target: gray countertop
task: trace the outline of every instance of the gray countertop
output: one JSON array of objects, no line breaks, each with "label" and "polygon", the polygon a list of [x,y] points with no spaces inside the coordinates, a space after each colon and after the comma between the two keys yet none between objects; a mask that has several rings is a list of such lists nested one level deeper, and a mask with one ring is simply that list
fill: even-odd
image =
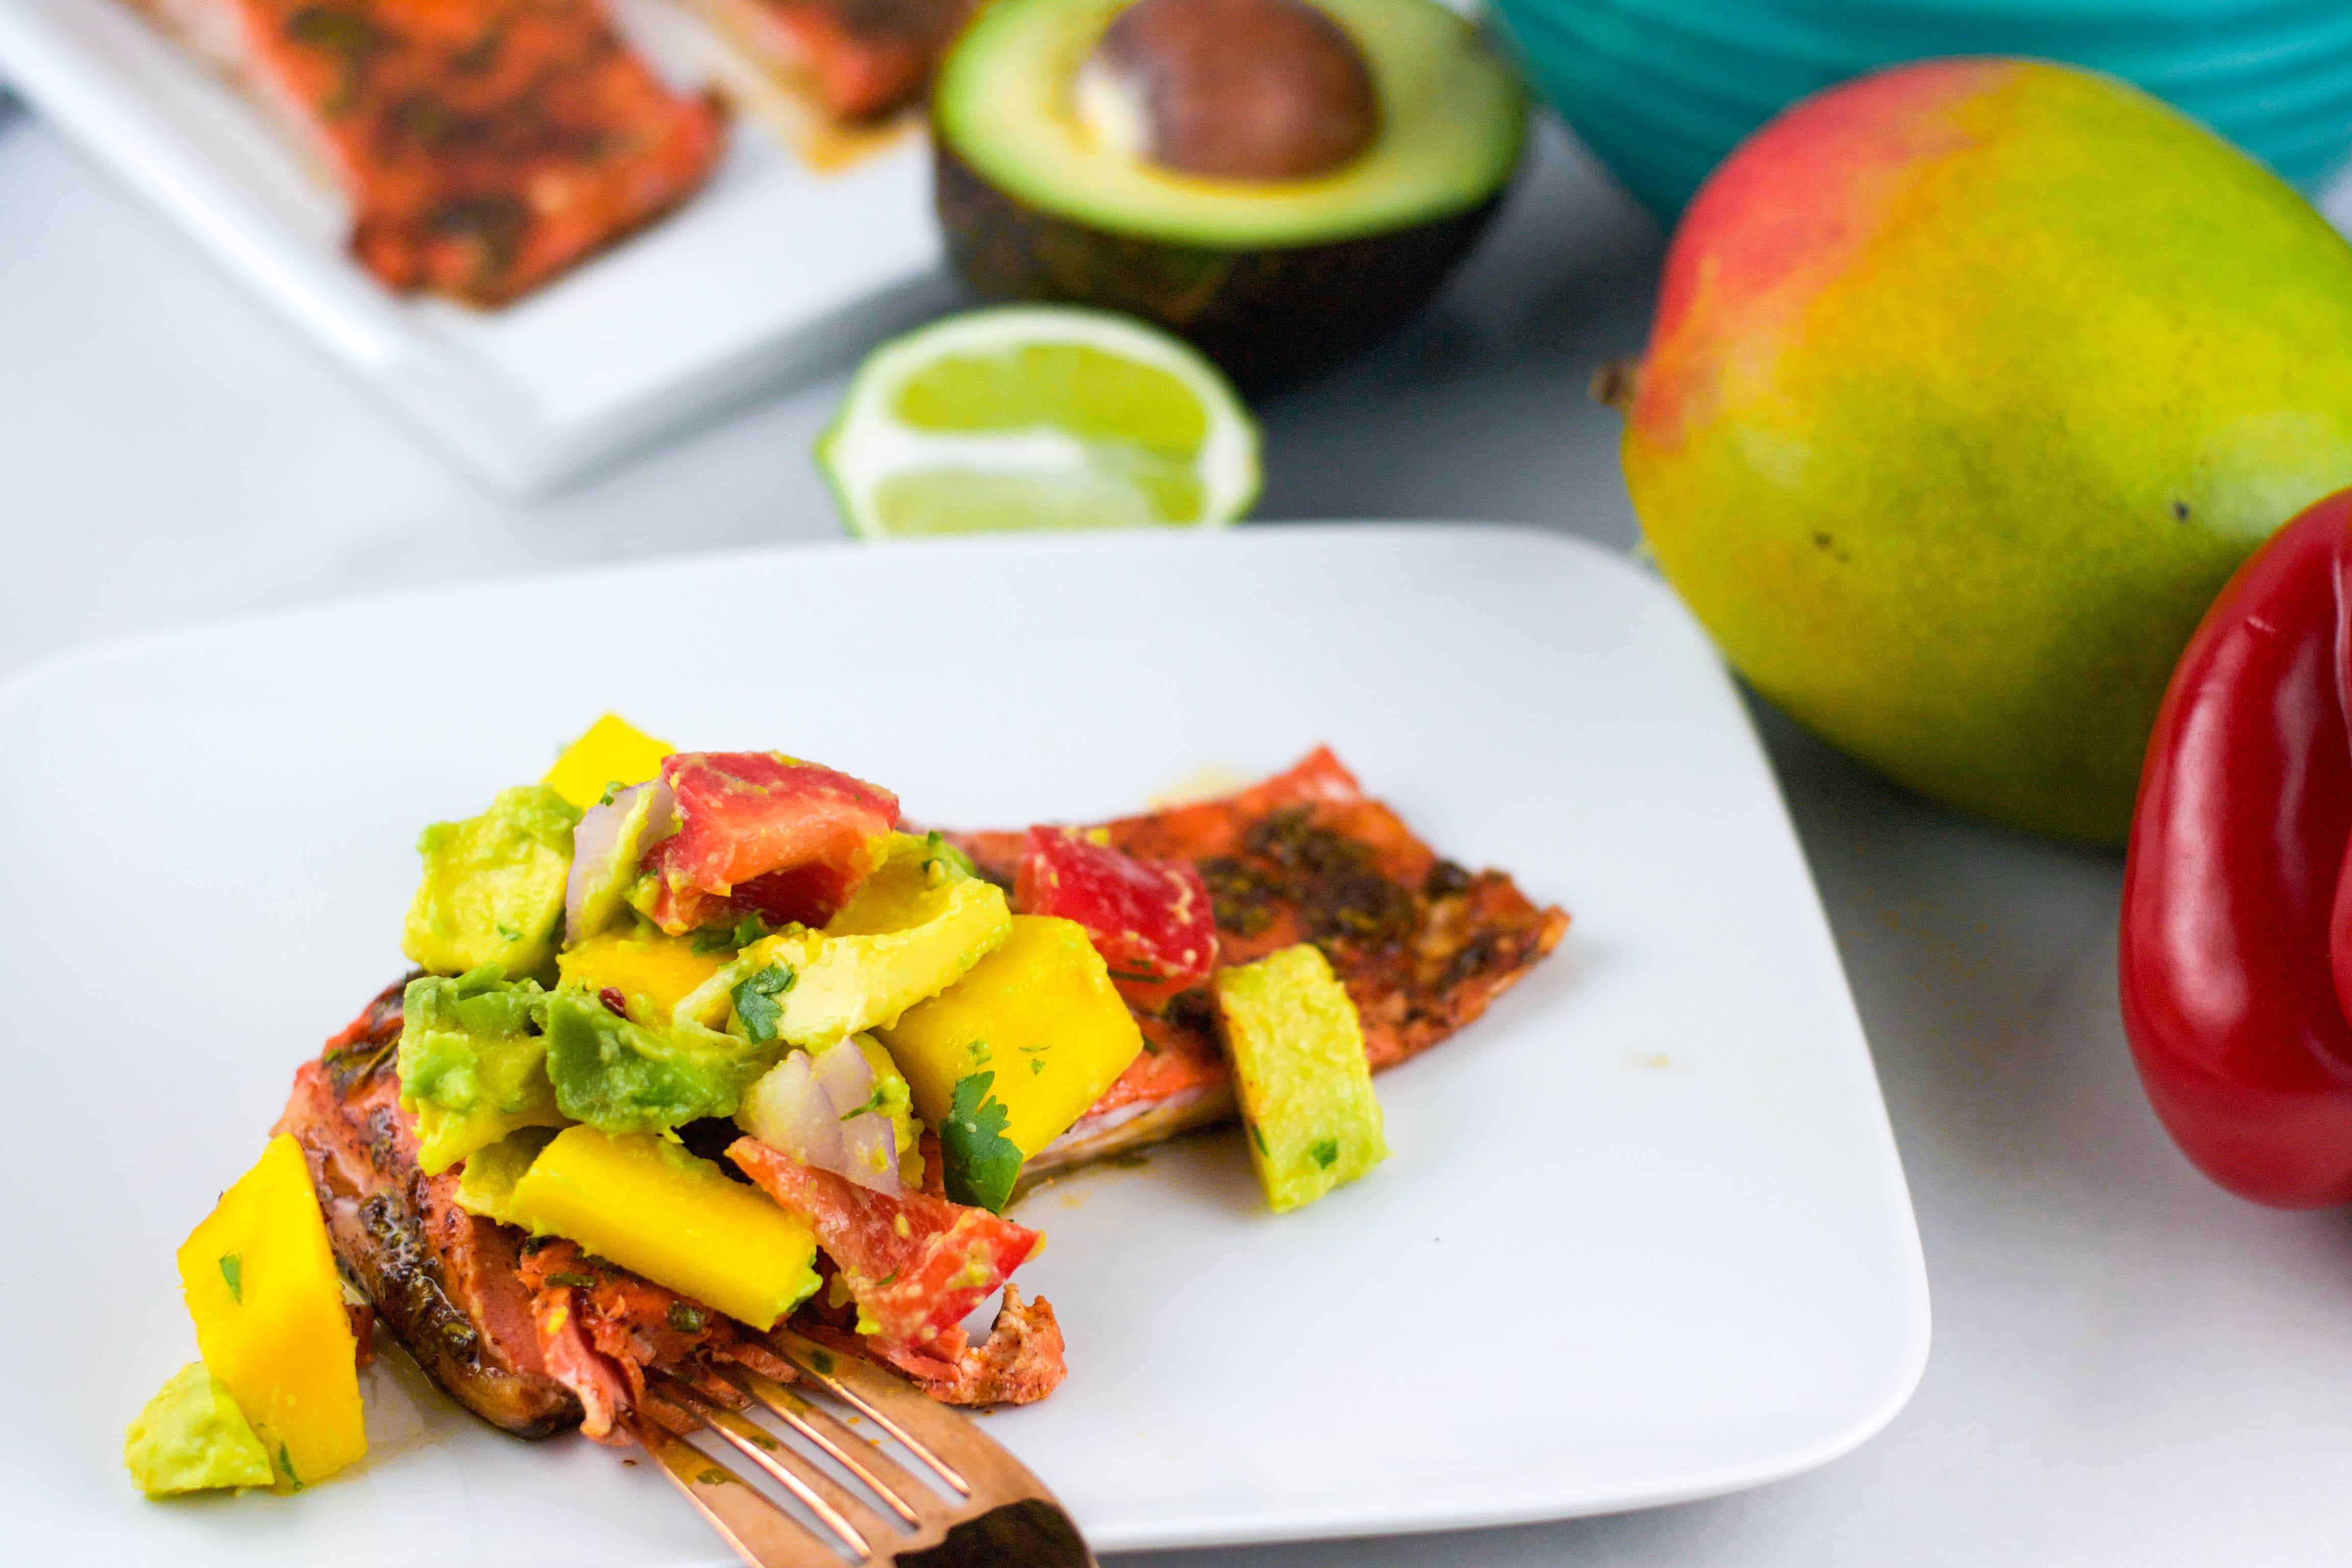
[{"label": "gray countertop", "polygon": [[[2352,1228],[2343,1214],[2282,1215],[2250,1207],[2205,1184],[2168,1146],[2137,1094],[2116,1016],[2113,945],[2119,859],[2038,844],[1939,816],[1763,714],[1760,718],[1839,938],[1878,1063],[1917,1206],[1934,1296],[1935,1347],[1918,1395],[1881,1437],[1815,1473],[1727,1499],[1604,1519],[1477,1533],[1129,1558],[1199,1568],[1364,1564],[2116,1565],[2344,1563],[2352,1541]],[[842,377],[786,393],[542,504],[493,500],[338,377],[290,329],[37,121],[0,117],[0,679],[86,638],[229,613],[572,563],[835,534],[833,513],[806,458]],[[1613,458],[1615,419],[1585,399],[1592,367],[1639,344],[1661,238],[1559,138],[1553,135],[1495,238],[1431,313],[1384,352],[1267,408],[1267,517],[1468,518],[1520,521],[1629,546],[1635,531]],[[1541,1344],[1496,1361],[1493,1375],[1543,1378]]]}]

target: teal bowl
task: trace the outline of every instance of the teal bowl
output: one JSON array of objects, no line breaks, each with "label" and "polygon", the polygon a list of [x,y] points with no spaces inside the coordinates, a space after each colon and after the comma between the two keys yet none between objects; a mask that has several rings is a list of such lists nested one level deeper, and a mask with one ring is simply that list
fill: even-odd
[{"label": "teal bowl", "polygon": [[1744,138],[1797,99],[1865,70],[1907,59],[1958,54],[2027,55],[2085,65],[2134,81],[2234,141],[2307,193],[2323,184],[2352,155],[2352,0],[1494,0],[1503,24],[1542,91],[1633,195],[1670,221],[1689,200],[1707,174]]}]

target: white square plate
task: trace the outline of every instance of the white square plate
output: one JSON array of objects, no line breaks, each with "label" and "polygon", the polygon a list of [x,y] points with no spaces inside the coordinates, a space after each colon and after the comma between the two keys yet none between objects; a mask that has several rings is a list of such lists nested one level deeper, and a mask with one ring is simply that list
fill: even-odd
[{"label": "white square plate", "polygon": [[[291,317],[358,380],[488,483],[524,493],[550,487],[625,450],[686,426],[752,389],[819,366],[939,307],[947,295],[931,204],[929,142],[918,132],[835,174],[814,174],[751,112],[734,117],[727,152],[709,184],[673,213],[512,306],[493,312],[389,293],[344,253],[348,209],[256,110],[121,0],[0,0],[0,72],[247,283]],[[713,79],[746,83],[746,69],[673,0],[617,0],[616,13],[648,55],[683,87]]]},{"label": "white square plate", "polygon": [[303,1496],[146,1504],[118,1468],[122,1425],[194,1349],[172,1270],[175,1245],[260,1147],[297,1065],[403,966],[394,945],[422,823],[472,812],[608,706],[686,745],[787,748],[889,784],[918,820],[992,826],[1121,814],[1206,765],[1265,773],[1326,741],[1444,854],[1504,868],[1575,917],[1563,948],[1459,1037],[1378,1080],[1395,1156],[1370,1177],[1296,1215],[1270,1215],[1229,1131],[1048,1184],[1015,1211],[1054,1241],[1022,1280],[1055,1301],[1068,1336],[1070,1379],[1047,1403],[989,1418],[1107,1550],[1466,1525],[1599,1511],[1725,1492],[1823,1463],[1875,1433],[1910,1394],[1927,1351],[1927,1297],[1915,1224],[1865,1046],[1807,868],[1742,708],[1702,635],[1659,584],[1594,548],[1517,531],[1454,527],[1247,529],[1225,537],[1128,536],[780,550],[386,599],[113,645],[54,665],[0,693],[0,1017],[5,1017],[1,1205],[0,1513],[24,1562],[672,1564],[725,1560],[656,1475],[574,1437],[528,1445],[475,1422],[388,1352],[368,1376],[372,1456]]}]

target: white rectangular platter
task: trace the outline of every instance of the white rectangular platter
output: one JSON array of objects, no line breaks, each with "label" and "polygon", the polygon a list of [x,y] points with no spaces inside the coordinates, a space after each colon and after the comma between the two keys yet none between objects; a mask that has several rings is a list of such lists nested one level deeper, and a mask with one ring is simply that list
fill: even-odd
[{"label": "white rectangular platter", "polygon": [[788,749],[894,786],[916,821],[994,826],[1119,815],[1208,766],[1259,774],[1325,741],[1443,854],[1503,868],[1575,918],[1562,949],[1460,1036],[1377,1080],[1394,1157],[1367,1178],[1295,1215],[1266,1213],[1238,1139],[1223,1131],[1045,1185],[1013,1211],[1053,1240],[1022,1279],[1058,1308],[1071,1375],[1047,1403],[989,1417],[989,1428],[1048,1479],[1101,1551],[1460,1526],[1614,1510],[1727,1491],[1821,1464],[1867,1438],[1908,1398],[1927,1353],[1927,1298],[1916,1227],[1865,1044],[1805,863],[1742,707],[1700,632],[1654,578],[1593,548],[1518,531],[1432,525],[778,550],[392,598],[121,643],[68,658],[0,691],[0,1018],[2,1255],[13,1283],[0,1301],[0,1500],[12,1558],[39,1563],[672,1565],[726,1560],[656,1475],[573,1436],[524,1444],[457,1410],[390,1351],[366,1377],[373,1452],[358,1468],[298,1497],[145,1503],[119,1468],[122,1426],[194,1347],[172,1270],[176,1244],[261,1146],[297,1065],[404,965],[394,947],[422,823],[472,813],[607,707],[689,747]]},{"label": "white rectangular platter", "polygon": [[[0,73],[241,279],[294,320],[331,357],[481,479],[503,490],[530,494],[694,422],[754,389],[832,363],[852,349],[936,309],[948,297],[930,201],[928,144],[918,132],[836,174],[814,174],[752,113],[735,116],[727,153],[708,186],[667,217],[514,305],[492,312],[390,294],[345,254],[346,205],[239,96],[120,0],[0,0]],[[616,12],[653,58],[679,84],[742,79],[743,68],[672,0],[622,0]]]}]

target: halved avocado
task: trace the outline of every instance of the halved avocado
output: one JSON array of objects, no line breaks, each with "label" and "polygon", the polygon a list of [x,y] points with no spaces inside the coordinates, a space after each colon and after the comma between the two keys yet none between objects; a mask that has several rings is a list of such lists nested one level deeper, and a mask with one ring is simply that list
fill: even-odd
[{"label": "halved avocado", "polygon": [[1181,174],[1105,144],[1081,117],[1075,89],[1080,68],[1131,0],[998,0],[966,32],[946,60],[933,91],[938,206],[956,268],[982,298],[1084,303],[1139,315],[1193,342],[1246,390],[1260,390],[1333,363],[1382,336],[1424,301],[1495,213],[1524,147],[1527,103],[1515,77],[1470,25],[1432,0],[1313,0],[1361,51],[1378,97],[1379,128],[1367,150],[1334,172],[1305,180],[1234,180]]}]

